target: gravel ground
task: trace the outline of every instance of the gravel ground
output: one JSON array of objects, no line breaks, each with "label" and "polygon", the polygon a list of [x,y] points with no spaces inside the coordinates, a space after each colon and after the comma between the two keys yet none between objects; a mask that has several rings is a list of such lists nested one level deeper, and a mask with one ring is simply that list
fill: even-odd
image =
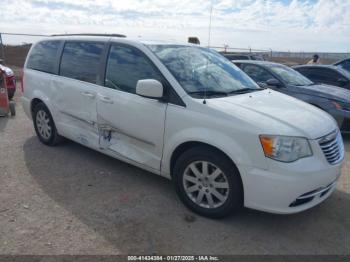
[{"label": "gravel ground", "polygon": [[[169,181],[69,141],[63,143],[56,147],[48,147],[41,144],[35,136],[31,122],[26,118],[20,104],[17,102],[17,116],[13,118],[0,118],[0,254],[170,254],[336,254],[350,254],[350,154],[347,155],[340,182],[336,191],[327,201],[312,209],[296,215],[281,216],[245,209],[240,214],[221,220],[212,220],[196,216],[185,208],[177,198]],[[350,151],[350,137],[345,137],[346,151]]]}]

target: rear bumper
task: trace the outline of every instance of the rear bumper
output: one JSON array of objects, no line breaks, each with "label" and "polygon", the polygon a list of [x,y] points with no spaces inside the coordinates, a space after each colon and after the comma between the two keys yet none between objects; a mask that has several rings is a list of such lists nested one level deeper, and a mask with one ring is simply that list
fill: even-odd
[{"label": "rear bumper", "polygon": [[23,96],[22,95],[21,100],[23,109],[29,119],[32,119],[31,108],[30,110],[31,104],[30,100]]}]

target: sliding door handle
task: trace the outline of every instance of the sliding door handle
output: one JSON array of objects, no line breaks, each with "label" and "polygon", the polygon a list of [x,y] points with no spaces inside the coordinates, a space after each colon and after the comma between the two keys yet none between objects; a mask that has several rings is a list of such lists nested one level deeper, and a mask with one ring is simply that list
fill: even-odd
[{"label": "sliding door handle", "polygon": [[81,92],[82,95],[92,99],[95,98],[95,94],[92,94],[94,93],[83,91],[85,92]]},{"label": "sliding door handle", "polygon": [[111,98],[103,96],[100,96],[100,101],[104,103],[111,104],[113,104],[113,100]]}]

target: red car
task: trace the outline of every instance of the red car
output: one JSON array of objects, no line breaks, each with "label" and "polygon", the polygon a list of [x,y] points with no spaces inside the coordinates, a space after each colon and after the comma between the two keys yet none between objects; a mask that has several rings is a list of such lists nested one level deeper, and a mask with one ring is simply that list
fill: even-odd
[{"label": "red car", "polygon": [[14,72],[9,68],[1,64],[1,60],[0,62],[0,69],[5,72],[6,78],[6,82],[8,94],[9,99],[10,101],[13,97],[15,93],[16,89],[16,82]]}]

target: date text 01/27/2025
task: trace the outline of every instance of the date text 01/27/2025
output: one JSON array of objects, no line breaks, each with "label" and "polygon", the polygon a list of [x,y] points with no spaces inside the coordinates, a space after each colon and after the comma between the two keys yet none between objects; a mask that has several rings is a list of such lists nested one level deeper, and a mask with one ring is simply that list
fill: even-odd
[{"label": "date text 01/27/2025", "polygon": [[150,256],[146,256],[148,255],[144,256],[128,256],[128,261],[220,261],[220,260],[217,256],[213,256],[209,255],[210,256],[205,255],[191,256],[175,256],[177,255],[171,256],[173,255],[167,256],[158,255]]}]

